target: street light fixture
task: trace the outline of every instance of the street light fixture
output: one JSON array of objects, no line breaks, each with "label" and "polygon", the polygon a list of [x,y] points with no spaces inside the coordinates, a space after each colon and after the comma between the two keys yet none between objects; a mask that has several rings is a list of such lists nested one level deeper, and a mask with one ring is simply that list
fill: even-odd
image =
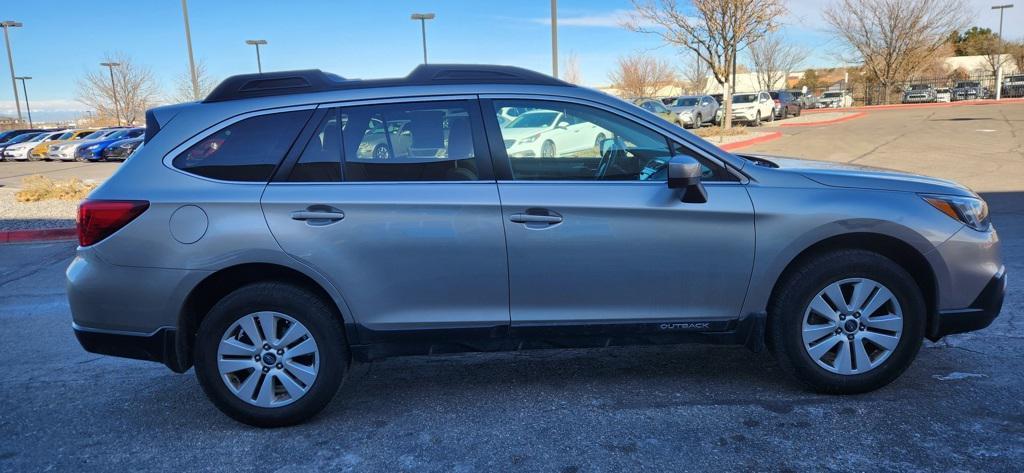
[{"label": "street light fixture", "polygon": [[431,20],[435,18],[435,13],[413,13],[410,18],[413,20],[419,20],[421,23],[422,47],[423,49],[423,63],[427,65],[427,48],[426,44],[425,21],[427,20]]},{"label": "street light fixture", "polygon": [[1002,67],[1004,50],[1004,44],[1002,32],[1002,29],[1004,10],[1009,8],[1013,8],[1014,4],[1005,4],[993,6],[990,8],[994,10],[999,10],[1000,14],[999,29],[999,57],[997,65],[996,78],[996,100],[1000,100],[1001,98]]},{"label": "street light fixture", "polygon": [[33,78],[30,76],[19,76],[14,79],[19,80],[22,82],[24,97],[26,104],[26,110],[28,118],[29,124],[29,128],[34,128],[33,120],[31,114],[29,99],[27,91],[26,80],[30,80]]},{"label": "street light fixture", "polygon": [[256,52],[258,67],[258,71],[261,75],[262,71],[260,53],[260,45],[264,45],[268,44],[266,40],[258,39],[253,40],[246,40],[245,43],[249,45],[254,45],[256,48]]},{"label": "street light fixture", "polygon": [[115,117],[117,126],[121,126],[118,100],[117,95],[116,84],[114,79],[113,70],[114,67],[118,67],[122,64],[114,62],[103,62],[105,63],[100,63],[100,65],[108,68],[110,75],[115,112]]},{"label": "street light fixture", "polygon": [[4,32],[4,37],[6,48],[12,82],[12,86],[13,87],[18,119],[19,123],[22,119],[20,105],[20,101],[15,76],[15,72],[13,64],[13,60],[10,43],[8,32],[9,28],[16,27],[22,27],[23,23],[9,20],[0,22],[0,27],[2,27]]}]

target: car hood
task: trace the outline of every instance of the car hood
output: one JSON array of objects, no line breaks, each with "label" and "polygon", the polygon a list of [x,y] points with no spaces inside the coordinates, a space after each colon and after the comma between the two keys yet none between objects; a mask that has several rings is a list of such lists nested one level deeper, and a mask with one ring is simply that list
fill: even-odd
[{"label": "car hood", "polygon": [[668,108],[674,113],[678,113],[677,114],[685,112],[689,112],[693,113],[693,112],[696,108],[696,106],[672,106]]},{"label": "car hood", "polygon": [[501,133],[504,139],[518,139],[522,138],[545,131],[547,127],[533,127],[529,128],[502,128]]},{"label": "car hood", "polygon": [[855,188],[896,191],[974,196],[977,195],[966,187],[953,181],[916,174],[858,165],[762,155],[744,155],[769,161],[785,171],[797,173],[820,184],[833,187]]}]

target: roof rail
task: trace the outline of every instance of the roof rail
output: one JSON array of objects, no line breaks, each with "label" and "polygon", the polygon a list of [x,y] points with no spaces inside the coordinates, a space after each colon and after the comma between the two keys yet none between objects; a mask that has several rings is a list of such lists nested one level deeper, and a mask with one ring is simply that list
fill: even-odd
[{"label": "roof rail", "polygon": [[404,78],[364,80],[348,79],[316,69],[238,75],[229,77],[220,83],[206,98],[203,102],[215,102],[251,98],[338,90],[417,85],[474,84],[513,83],[518,84],[568,86],[573,85],[538,72],[512,66],[450,64],[419,65]]}]

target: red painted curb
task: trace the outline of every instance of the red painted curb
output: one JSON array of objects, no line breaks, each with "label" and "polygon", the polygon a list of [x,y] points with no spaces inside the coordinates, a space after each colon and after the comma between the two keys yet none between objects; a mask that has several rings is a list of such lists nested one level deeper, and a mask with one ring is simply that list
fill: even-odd
[{"label": "red painted curb", "polygon": [[56,228],[54,229],[24,230],[0,231],[0,244],[5,243],[14,243],[42,241],[75,239],[78,231],[74,228]]},{"label": "red painted curb", "polygon": [[719,146],[722,149],[728,151],[748,146],[773,140],[782,136],[782,132],[771,132],[771,133],[746,140],[729,143]]},{"label": "red painted curb", "polygon": [[819,113],[825,113],[837,111],[851,111],[862,110],[866,111],[877,110],[904,109],[939,107],[976,106],[1005,104],[1010,103],[1024,103],[1024,98],[1006,98],[998,101],[992,100],[985,100],[965,101],[938,103],[897,104],[864,106],[841,108],[808,109],[801,112],[810,114]]},{"label": "red painted curb", "polygon": [[785,123],[778,125],[781,127],[795,127],[814,126],[838,123],[855,119],[860,118],[867,115],[867,112],[858,112],[853,114],[833,119],[813,122],[793,123]]}]

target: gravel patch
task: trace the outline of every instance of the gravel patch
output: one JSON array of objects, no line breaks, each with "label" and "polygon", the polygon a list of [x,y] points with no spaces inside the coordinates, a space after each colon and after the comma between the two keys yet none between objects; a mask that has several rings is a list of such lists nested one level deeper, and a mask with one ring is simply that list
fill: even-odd
[{"label": "gravel patch", "polygon": [[721,136],[715,136],[705,137],[704,139],[718,146],[756,138],[773,133],[774,132],[752,132],[748,131],[747,133],[741,135]]},{"label": "gravel patch", "polygon": [[78,202],[53,200],[22,203],[15,200],[16,188],[0,188],[0,231],[33,229],[64,228],[74,227],[77,213]]}]

